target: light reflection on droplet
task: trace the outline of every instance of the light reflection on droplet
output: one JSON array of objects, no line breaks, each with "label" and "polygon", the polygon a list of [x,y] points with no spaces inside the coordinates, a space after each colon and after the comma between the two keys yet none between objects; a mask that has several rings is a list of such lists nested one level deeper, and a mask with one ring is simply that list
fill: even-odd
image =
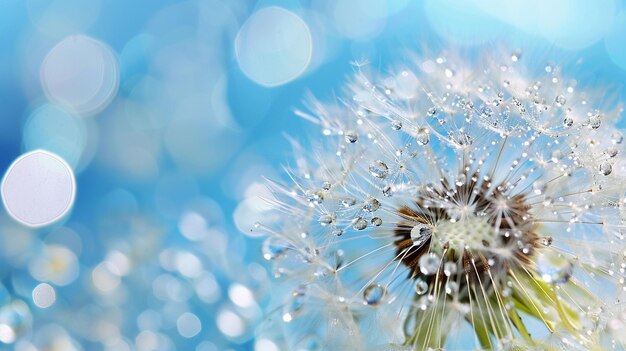
[{"label": "light reflection on droplet", "polygon": [[36,150],[23,155],[13,162],[5,174],[1,185],[1,189],[4,205],[11,217],[22,224],[33,227],[41,227],[52,223],[60,219],[69,211],[73,204],[76,186],[73,172],[69,165],[60,157],[52,153],[42,150]]},{"label": "light reflection on droplet", "polygon": [[245,325],[244,321],[240,316],[233,312],[225,309],[219,312],[217,318],[216,322],[219,329],[224,335],[228,337],[235,338],[241,336],[245,331]]},{"label": "light reflection on droplet", "polygon": [[272,6],[260,10],[253,14],[242,26],[236,38],[235,43],[237,59],[239,65],[244,74],[257,83],[269,87],[285,84],[301,75],[309,65],[313,49],[311,33],[306,23],[297,15],[283,8]]},{"label": "light reflection on droplet", "polygon": [[46,57],[41,67],[40,78],[46,96],[53,102],[81,114],[89,114],[102,110],[112,99],[117,91],[119,83],[119,69],[117,59],[111,48],[99,41],[84,35],[74,35],[66,38],[52,48]]},{"label": "light reflection on droplet", "polygon": [[251,290],[245,286],[240,284],[232,284],[229,289],[228,294],[231,301],[235,304],[239,306],[244,308],[251,307],[255,305],[255,299],[253,294]]}]

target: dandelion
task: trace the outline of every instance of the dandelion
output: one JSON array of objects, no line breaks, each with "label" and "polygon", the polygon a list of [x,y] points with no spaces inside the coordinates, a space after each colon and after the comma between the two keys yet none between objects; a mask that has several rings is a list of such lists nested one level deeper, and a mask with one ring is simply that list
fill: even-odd
[{"label": "dandelion", "polygon": [[270,321],[280,324],[279,328],[264,328],[265,332],[281,330],[281,338],[288,349],[465,350],[473,349],[534,350],[570,349],[599,350],[623,348],[625,339],[620,333],[626,323],[621,298],[625,289],[626,179],[623,136],[614,125],[623,110],[619,104],[564,80],[560,68],[549,64],[536,75],[525,71],[520,50],[502,60],[488,59],[473,63],[446,54],[432,60],[414,59],[415,66],[402,68],[386,76],[367,72],[359,66],[342,99],[328,105],[312,100],[309,111],[296,113],[321,128],[321,135],[307,146],[294,141],[295,165],[287,168],[285,180],[268,182],[273,194],[268,200],[277,215],[259,222],[256,229],[269,234],[263,246],[263,257],[273,262],[277,308],[268,312]]}]

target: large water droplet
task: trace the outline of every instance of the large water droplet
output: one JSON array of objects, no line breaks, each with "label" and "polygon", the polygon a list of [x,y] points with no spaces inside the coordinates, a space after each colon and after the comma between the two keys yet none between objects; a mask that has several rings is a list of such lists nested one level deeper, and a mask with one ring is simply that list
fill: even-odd
[{"label": "large water droplet", "polygon": [[440,260],[439,256],[433,253],[428,253],[419,258],[419,262],[420,270],[423,274],[427,275],[431,275],[435,274],[439,270]]},{"label": "large water droplet", "polygon": [[284,240],[278,238],[272,237],[268,237],[263,243],[262,247],[262,251],[263,257],[267,260],[272,260],[276,259],[281,256],[286,252],[290,245]]},{"label": "large water droplet", "polygon": [[373,198],[369,198],[364,202],[363,209],[367,212],[373,212],[379,209],[381,205],[381,204],[377,199]]},{"label": "large water droplet", "polygon": [[457,273],[457,264],[454,262],[446,262],[444,265],[444,274],[449,277]]},{"label": "large water droplet", "polygon": [[323,214],[319,216],[318,222],[323,226],[325,226],[331,224],[334,220],[334,216],[330,214]]},{"label": "large water droplet", "polygon": [[422,244],[427,239],[432,235],[432,228],[431,226],[426,224],[419,223],[412,228],[410,233],[412,241],[414,246],[418,246]]},{"label": "large water droplet", "polygon": [[387,165],[382,161],[380,160],[376,160],[370,164],[369,169],[371,175],[377,178],[381,178],[382,179],[386,177],[389,173],[389,169]]},{"label": "large water droplet", "polygon": [[566,101],[566,98],[562,95],[558,95],[557,97],[556,95],[555,101],[557,105],[561,106],[565,105]]},{"label": "large water droplet", "polygon": [[610,175],[612,171],[612,167],[611,163],[604,161],[606,162],[601,163],[599,169],[600,174],[604,175],[605,176]]},{"label": "large water droplet", "polygon": [[344,137],[346,142],[349,143],[356,143],[358,140],[358,135],[356,131],[352,130],[345,132]]},{"label": "large water droplet", "polygon": [[382,225],[383,222],[381,218],[377,217],[373,217],[371,220],[371,222],[374,226],[378,226]]},{"label": "large water droplet", "polygon": [[564,126],[569,127],[571,127],[573,125],[574,121],[571,117],[565,117],[563,121]]},{"label": "large water droplet", "polygon": [[616,132],[611,135],[611,142],[614,144],[621,144],[623,140],[623,137],[621,133],[620,132]]},{"label": "large water droplet", "polygon": [[546,252],[538,254],[536,261],[537,270],[544,282],[551,283],[564,283],[568,281],[572,274],[573,270],[572,262],[560,254],[553,252]]},{"label": "large water droplet", "polygon": [[367,287],[364,291],[363,295],[364,301],[367,305],[377,305],[381,303],[385,295],[386,291],[384,287],[378,284],[372,284]]},{"label": "large water droplet", "polygon": [[597,114],[589,118],[589,126],[593,129],[597,129],[600,127],[601,123],[601,117]]},{"label": "large water droplet", "polygon": [[352,222],[353,226],[353,229],[358,230],[362,230],[368,227],[368,223],[365,219],[361,217],[356,217]]},{"label": "large water droplet", "polygon": [[417,278],[416,281],[415,286],[415,290],[418,295],[422,295],[428,292],[428,287],[429,289],[428,283],[421,278]]},{"label": "large water droplet", "polygon": [[354,205],[356,203],[356,199],[352,197],[348,197],[341,200],[340,199],[341,204],[345,207],[349,207]]},{"label": "large water droplet", "polygon": [[428,144],[430,139],[428,131],[425,129],[423,128],[419,130],[416,136],[416,138],[417,144],[422,146]]}]

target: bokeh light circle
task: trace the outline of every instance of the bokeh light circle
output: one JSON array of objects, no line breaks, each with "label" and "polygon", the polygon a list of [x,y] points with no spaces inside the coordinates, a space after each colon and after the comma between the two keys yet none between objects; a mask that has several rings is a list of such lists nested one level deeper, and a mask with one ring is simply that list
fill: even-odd
[{"label": "bokeh light circle", "polygon": [[247,77],[261,85],[271,87],[282,85],[300,76],[307,68],[311,60],[313,48],[310,30],[306,23],[297,15],[283,8],[272,6],[260,10],[253,14],[242,26],[235,40],[236,57],[240,68]]},{"label": "bokeh light circle", "polygon": [[35,150],[21,156],[13,162],[5,174],[0,187],[4,205],[9,215],[17,221],[27,226],[34,227],[41,227],[52,223],[63,217],[71,209],[75,195],[75,179],[72,169],[61,157],[44,150]]},{"label": "bokeh light circle", "polygon": [[108,105],[117,92],[119,84],[119,65],[115,54],[109,46],[93,38],[83,35],[73,35],[64,39],[51,49],[48,53],[42,64],[40,72],[40,80],[45,93],[50,101],[76,113],[87,114],[98,112]]}]

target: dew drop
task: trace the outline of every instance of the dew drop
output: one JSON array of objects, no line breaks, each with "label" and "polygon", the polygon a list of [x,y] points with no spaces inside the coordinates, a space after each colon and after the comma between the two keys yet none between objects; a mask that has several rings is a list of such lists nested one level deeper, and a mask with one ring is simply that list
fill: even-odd
[{"label": "dew drop", "polygon": [[419,223],[412,228],[410,233],[412,241],[414,246],[418,246],[422,244],[424,241],[432,235],[432,227],[426,224]]},{"label": "dew drop", "polygon": [[430,109],[429,107],[428,113],[429,115],[434,117],[435,116],[436,116],[438,112],[436,108],[435,107],[431,107]]},{"label": "dew drop", "polygon": [[455,185],[459,186],[459,187],[464,185],[466,183],[467,179],[466,175],[464,174],[459,174],[455,179]]},{"label": "dew drop", "polygon": [[421,278],[417,278],[415,284],[415,290],[418,295],[422,295],[428,292],[428,287],[429,289],[428,283]]},{"label": "dew drop", "polygon": [[327,191],[331,189],[332,185],[330,182],[326,181],[327,182],[324,182],[322,186],[323,190],[326,190]]},{"label": "dew drop", "polygon": [[599,169],[600,174],[601,174],[605,176],[610,175],[612,171],[612,165],[608,162],[604,161],[606,162],[601,163]]},{"label": "dew drop", "polygon": [[544,182],[540,181],[535,181],[532,186],[533,190],[533,191],[536,195],[540,195],[546,192],[546,185]]},{"label": "dew drop", "polygon": [[393,190],[391,186],[390,185],[386,185],[382,188],[382,192],[385,197],[391,197],[393,194]]},{"label": "dew drop", "polygon": [[563,125],[567,127],[571,127],[572,126],[574,122],[572,118],[570,117],[565,117],[563,121]]},{"label": "dew drop", "polygon": [[440,263],[440,258],[436,254],[432,253],[428,253],[420,257],[418,264],[419,264],[421,272],[426,275],[433,275],[438,271]]},{"label": "dew drop", "polygon": [[344,231],[340,229],[337,229],[332,231],[332,234],[338,237],[342,235],[343,235]]},{"label": "dew drop", "polygon": [[302,311],[304,305],[305,295],[305,288],[306,287],[302,286],[297,288],[293,291],[289,301],[283,308],[283,315],[282,317],[284,322],[290,322],[299,315]]},{"label": "dew drop", "polygon": [[320,189],[311,189],[313,190],[308,190],[305,192],[305,196],[308,202],[312,204],[319,204],[323,202],[324,198],[324,194],[322,190]]},{"label": "dew drop", "polygon": [[601,117],[597,114],[589,118],[589,126],[593,129],[597,129],[600,127],[601,123]]},{"label": "dew drop", "polygon": [[615,157],[619,152],[618,148],[613,146],[609,147],[608,147],[606,151],[607,155],[612,158],[613,157]]},{"label": "dew drop", "polygon": [[454,262],[446,262],[444,265],[444,274],[449,277],[457,273],[457,264]]},{"label": "dew drop", "polygon": [[284,254],[288,250],[289,245],[286,241],[273,237],[268,237],[263,243],[262,247],[262,251],[263,257],[267,260],[273,260],[278,258]]},{"label": "dew drop", "polygon": [[374,306],[380,304],[384,297],[386,292],[384,287],[378,284],[369,285],[364,291],[363,294],[365,304]]},{"label": "dew drop", "polygon": [[458,290],[458,284],[454,281],[449,280],[446,284],[445,287],[446,294],[451,295],[455,294]]},{"label": "dew drop", "polygon": [[552,245],[553,239],[553,237],[551,236],[546,236],[542,238],[541,237],[541,242],[544,246],[548,246]]},{"label": "dew drop", "polygon": [[348,197],[340,200],[342,206],[347,207],[349,207],[355,205],[356,201],[356,199],[352,197]]},{"label": "dew drop", "polygon": [[318,221],[322,226],[326,226],[332,223],[333,223],[334,219],[335,219],[333,215],[329,214],[323,214],[319,217]]},{"label": "dew drop", "polygon": [[472,137],[468,134],[464,132],[460,132],[457,138],[457,143],[462,146],[468,146],[472,144],[473,142]]},{"label": "dew drop", "polygon": [[377,178],[383,179],[384,178],[389,174],[389,169],[387,165],[382,161],[380,160],[376,160],[369,165],[369,170],[371,175]]},{"label": "dew drop", "polygon": [[568,281],[572,274],[573,270],[573,266],[571,262],[561,255],[553,252],[546,252],[538,255],[536,263],[537,265],[537,270],[544,282],[551,283],[564,283]]},{"label": "dew drop", "polygon": [[555,98],[555,103],[556,101],[557,105],[561,106],[565,105],[566,101],[566,99],[563,95],[559,95]]},{"label": "dew drop", "polygon": [[377,199],[373,198],[368,198],[365,202],[363,206],[363,210],[367,212],[374,212],[380,208],[381,204]]},{"label": "dew drop", "polygon": [[382,225],[383,222],[381,218],[377,217],[373,217],[371,220],[371,224],[375,226],[379,226]]},{"label": "dew drop", "polygon": [[418,145],[423,146],[428,144],[430,139],[428,131],[424,128],[423,128],[419,130],[416,136],[416,140]]},{"label": "dew drop", "polygon": [[349,143],[356,143],[358,140],[358,135],[356,131],[352,130],[345,132],[344,137],[346,142]]},{"label": "dew drop", "polygon": [[513,51],[511,55],[511,61],[516,62],[521,58],[522,52],[520,49],[517,49]]},{"label": "dew drop", "polygon": [[396,130],[400,130],[403,126],[403,124],[402,122],[398,120],[394,120],[393,122],[392,120],[392,129],[398,131]]},{"label": "dew drop", "polygon": [[623,140],[623,137],[621,133],[620,132],[616,132],[611,135],[611,142],[614,144],[621,144]]},{"label": "dew drop", "polygon": [[362,230],[368,227],[368,222],[364,219],[361,217],[356,217],[352,222],[352,228],[356,230]]}]

